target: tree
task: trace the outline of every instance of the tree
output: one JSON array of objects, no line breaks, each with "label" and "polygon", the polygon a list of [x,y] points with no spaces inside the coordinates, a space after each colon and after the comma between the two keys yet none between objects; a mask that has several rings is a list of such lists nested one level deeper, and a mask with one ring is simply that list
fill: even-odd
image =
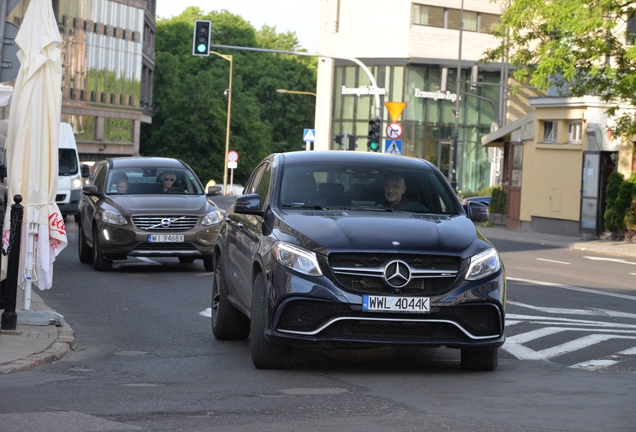
[{"label": "tree", "polygon": [[619,112],[620,107],[628,106],[633,108],[636,104],[636,47],[633,43],[635,34],[628,31],[628,20],[635,17],[636,3],[614,0],[516,0],[506,1],[500,22],[493,35],[500,39],[500,46],[485,51],[484,60],[499,61],[507,55],[510,63],[515,68],[513,73],[516,80],[523,83],[527,82],[540,89],[556,88],[571,96],[596,96],[612,105],[607,114],[618,117],[613,131],[615,135],[631,136],[636,133],[636,118],[633,112]]},{"label": "tree", "polygon": [[[204,183],[213,178],[218,181],[223,178],[227,112],[227,99],[224,93],[228,86],[229,62],[213,54],[208,57],[192,57],[192,35],[194,19],[210,19],[212,23],[212,43],[218,45],[265,47],[284,50],[299,50],[298,42],[294,33],[277,34],[274,27],[265,26],[259,32],[239,16],[223,11],[204,14],[198,7],[189,7],[177,17],[157,20],[155,69],[153,103],[160,107],[151,124],[142,124],[141,153],[145,155],[175,157],[182,159],[191,166]],[[233,73],[230,148],[239,152],[240,161],[234,173],[234,183],[243,183],[259,161],[268,154],[279,151],[302,150],[302,128],[313,126],[315,98],[303,97],[288,98],[275,91],[280,88],[308,91],[316,91],[316,60],[286,55],[229,50],[217,50],[233,56]]]}]

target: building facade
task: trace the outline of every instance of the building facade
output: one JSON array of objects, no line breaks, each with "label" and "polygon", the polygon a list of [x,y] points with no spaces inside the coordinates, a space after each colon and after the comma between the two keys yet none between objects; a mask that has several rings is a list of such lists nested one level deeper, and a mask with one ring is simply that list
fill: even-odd
[{"label": "building facade", "polygon": [[[392,120],[384,107],[383,102],[406,102],[406,107],[397,121],[404,131],[398,141],[400,152],[404,155],[423,158],[432,162],[448,176],[455,129],[456,114],[458,112],[456,174],[458,191],[476,191],[498,180],[492,173],[497,170],[494,155],[483,150],[480,138],[528,113],[527,98],[538,93],[525,88],[512,97],[508,91],[508,72],[504,63],[481,64],[479,60],[484,50],[498,45],[491,34],[499,19],[499,5],[486,0],[421,0],[322,0],[320,46],[319,52],[330,56],[319,59],[317,87],[316,125],[317,133],[315,149],[322,150],[353,149],[366,152],[369,120],[373,119],[378,108],[375,95],[379,94],[383,136],[380,144],[386,150],[395,141],[386,136],[385,128]],[[347,57],[363,61],[375,79],[378,87],[373,87],[368,74]]]},{"label": "building facade", "polygon": [[[154,49],[156,0],[51,0],[62,39],[62,90],[63,94],[62,121],[72,124],[81,161],[96,161],[109,157],[135,155],[139,153],[139,140],[141,123],[150,123],[155,109],[152,103],[152,86],[154,71]],[[20,26],[29,4],[29,0],[20,0],[9,14],[6,20]],[[2,118],[9,118],[9,107],[2,109]]]}]

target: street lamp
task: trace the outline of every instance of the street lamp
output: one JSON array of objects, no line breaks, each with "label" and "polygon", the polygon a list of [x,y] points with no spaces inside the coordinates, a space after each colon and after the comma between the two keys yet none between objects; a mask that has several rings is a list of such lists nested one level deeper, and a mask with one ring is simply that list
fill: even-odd
[{"label": "street lamp", "polygon": [[317,94],[312,92],[298,91],[283,89],[277,89],[276,91],[277,93],[288,94],[300,94],[311,95],[315,97],[317,97]]},{"label": "street lamp", "polygon": [[453,142],[451,147],[450,164],[449,176],[451,185],[454,191],[457,192],[457,178],[456,174],[457,156],[458,143],[459,125],[460,93],[461,75],[462,38],[463,32],[463,22],[464,0],[461,1],[459,36],[459,49],[457,69],[456,84],[457,94],[455,110],[454,112],[455,116],[454,130],[453,137]]},{"label": "street lamp", "polygon": [[217,52],[213,51],[209,51],[210,54],[216,55],[230,62],[229,79],[229,85],[224,94],[228,97],[227,119],[226,130],[226,138],[225,149],[224,166],[223,189],[223,194],[227,196],[227,185],[228,163],[229,144],[230,132],[231,109],[232,87],[232,81],[233,59],[232,55],[221,54]]}]

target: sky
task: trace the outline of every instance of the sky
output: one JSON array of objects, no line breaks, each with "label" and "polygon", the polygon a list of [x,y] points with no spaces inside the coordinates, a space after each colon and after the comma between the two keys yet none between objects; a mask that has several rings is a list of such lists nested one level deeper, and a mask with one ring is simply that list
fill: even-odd
[{"label": "sky", "polygon": [[156,13],[157,17],[168,18],[180,14],[187,6],[197,6],[206,13],[225,9],[230,12],[241,17],[252,24],[256,29],[260,29],[263,25],[275,26],[278,33],[290,31],[295,32],[302,47],[311,52],[318,52],[319,42],[320,0],[157,0],[157,6]]}]

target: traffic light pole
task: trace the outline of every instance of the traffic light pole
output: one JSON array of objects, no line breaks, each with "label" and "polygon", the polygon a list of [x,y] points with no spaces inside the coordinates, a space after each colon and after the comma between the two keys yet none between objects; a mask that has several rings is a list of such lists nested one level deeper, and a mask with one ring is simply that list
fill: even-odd
[{"label": "traffic light pole", "polygon": [[457,98],[456,98],[454,131],[449,164],[449,181],[454,191],[457,192],[457,176],[456,172],[459,128],[459,116],[460,102],[461,68],[462,46],[463,22],[463,12],[464,0],[462,0],[461,3],[460,18],[459,41],[459,48],[456,80]]},{"label": "traffic light pole", "polygon": [[[314,53],[291,51],[275,50],[271,49],[248,47],[221,45],[210,45],[210,47],[221,49],[229,49],[249,51],[274,53],[291,55],[295,55],[311,57],[320,57],[344,60],[350,61],[356,63],[367,74],[371,84],[375,88],[377,88],[377,82],[366,65],[356,58],[352,57],[337,56],[319,53]],[[375,118],[381,118],[381,106],[379,94],[376,91],[375,96]]]},{"label": "traffic light pole", "polygon": [[228,194],[227,187],[228,161],[230,130],[231,111],[232,89],[233,61],[232,55],[226,55],[213,51],[209,51],[210,54],[216,55],[230,62],[229,77],[229,86],[227,92],[228,101],[227,116],[226,132],[225,153],[223,185],[223,195],[225,196]]}]

